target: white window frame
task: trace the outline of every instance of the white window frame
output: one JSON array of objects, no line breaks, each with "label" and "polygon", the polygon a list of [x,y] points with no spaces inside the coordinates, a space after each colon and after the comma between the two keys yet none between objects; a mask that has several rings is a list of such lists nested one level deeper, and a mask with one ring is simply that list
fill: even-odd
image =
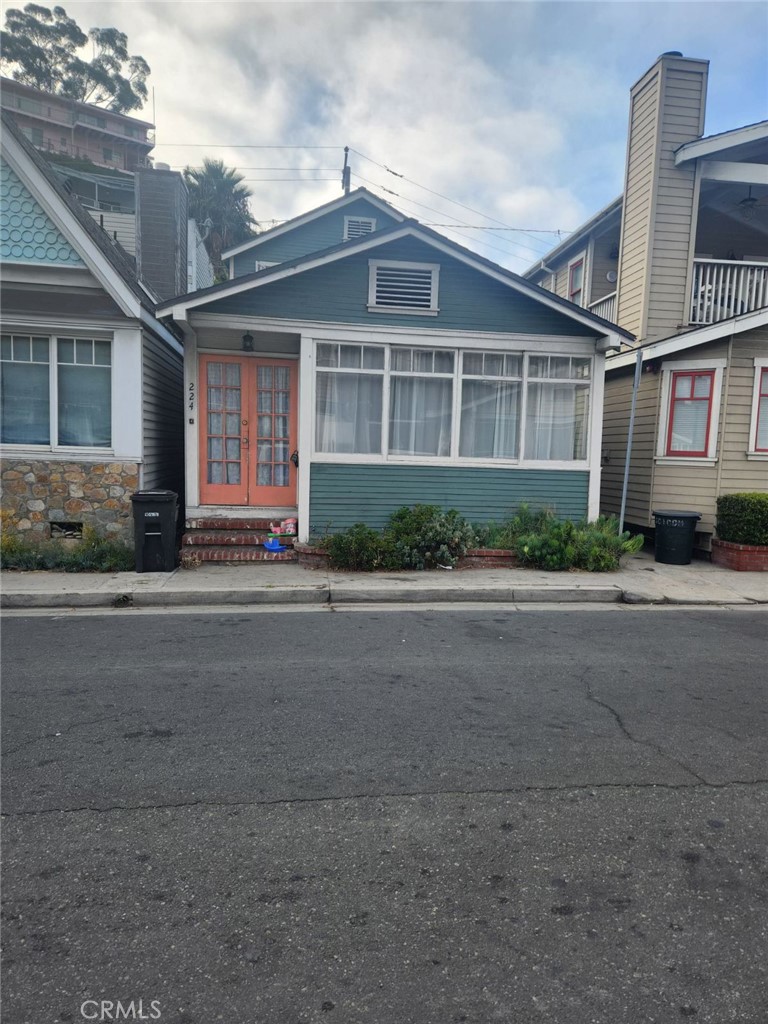
[{"label": "white window frame", "polygon": [[[668,361],[663,362],[661,368],[662,376],[660,409],[656,456],[655,461],[659,463],[676,463],[688,465],[711,465],[717,462],[718,442],[722,388],[724,370],[727,362],[725,358]],[[672,393],[671,383],[674,372],[691,372],[693,371],[714,371],[714,379],[710,415],[710,427],[707,451],[706,455],[667,455],[669,423],[671,407]]]},{"label": "white window frame", "polygon": [[365,235],[375,232],[376,228],[376,218],[363,216],[345,215],[344,222],[343,241],[350,241],[349,228],[349,222],[352,221],[369,224],[369,231],[363,232],[363,234],[351,236],[355,238],[365,237]]},{"label": "white window frame", "polygon": [[[102,332],[80,331],[70,333],[52,334],[48,331],[24,329],[9,326],[1,333],[13,336],[47,338],[49,343],[49,428],[50,444],[37,444],[25,442],[0,442],[0,447],[3,452],[22,454],[28,452],[35,454],[49,453],[63,456],[70,455],[74,458],[84,455],[102,457],[113,455],[115,451],[116,376],[115,371],[115,345],[113,337],[109,337]],[[110,402],[111,410],[109,446],[75,445],[62,445],[58,443],[59,418],[58,357],[58,341],[77,340],[106,341],[110,346]]]},{"label": "white window frame", "polygon": [[[398,315],[421,316],[437,316],[439,312],[438,301],[440,264],[405,261],[379,260],[371,259],[369,263],[369,283],[368,308],[369,312],[378,312]],[[407,306],[376,305],[377,289],[377,269],[381,268],[395,268],[403,270],[422,270],[431,272],[431,285],[430,308],[415,308]],[[438,344],[429,347],[440,347]]]},{"label": "white window frame", "polygon": [[764,372],[768,372],[768,358],[754,357],[754,373],[753,394],[750,421],[750,432],[748,442],[747,457],[751,459],[768,461],[768,450],[757,449],[757,436],[760,389],[761,380]]},{"label": "white window frame", "polygon": [[[308,391],[306,408],[311,424],[311,461],[321,463],[425,465],[494,468],[519,468],[591,471],[599,461],[599,452],[594,446],[594,440],[600,430],[600,421],[595,409],[602,396],[602,377],[596,378],[597,360],[594,354],[562,347],[526,349],[523,341],[504,348],[490,339],[487,345],[454,346],[442,338],[404,338],[398,343],[329,336],[315,337],[312,347],[312,386]],[[325,371],[344,372],[340,367],[317,367],[317,345],[329,343],[375,345],[384,348],[381,450],[376,453],[358,454],[322,452],[316,448],[316,375]],[[420,348],[454,352],[454,368],[452,376],[453,380],[453,396],[450,455],[438,456],[390,455],[388,451],[389,439],[389,417],[392,350],[399,347]],[[525,459],[528,382],[551,379],[529,377],[529,358],[542,355],[590,359],[590,373],[588,378],[579,378],[576,383],[588,383],[590,408],[587,425],[586,457],[579,460]],[[498,458],[459,456],[463,354],[485,352],[521,355],[523,359],[517,458]],[[398,374],[420,376],[419,372],[394,371]],[[562,378],[562,383],[575,382]],[[348,372],[361,372],[355,368]]]},{"label": "white window frame", "polygon": [[567,268],[566,291],[566,299],[571,302],[571,281],[572,271],[580,262],[582,266],[582,275],[581,300],[578,304],[579,308],[586,308],[588,301],[587,276],[587,250],[585,250],[568,262]]}]

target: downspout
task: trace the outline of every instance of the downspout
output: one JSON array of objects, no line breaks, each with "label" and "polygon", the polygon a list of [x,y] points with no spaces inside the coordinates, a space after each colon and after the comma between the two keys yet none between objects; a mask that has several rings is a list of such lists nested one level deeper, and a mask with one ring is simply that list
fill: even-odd
[{"label": "downspout", "polygon": [[631,406],[627,443],[619,523],[619,534],[624,533],[624,521],[626,509],[632,446],[636,406],[642,370],[642,349],[638,348],[637,352]]}]

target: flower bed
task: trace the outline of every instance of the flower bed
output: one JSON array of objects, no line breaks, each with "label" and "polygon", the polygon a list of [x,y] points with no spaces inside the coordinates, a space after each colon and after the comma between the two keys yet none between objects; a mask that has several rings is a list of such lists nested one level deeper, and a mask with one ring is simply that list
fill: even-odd
[{"label": "flower bed", "polygon": [[768,545],[749,545],[725,541],[715,538],[712,542],[712,548],[711,557],[714,564],[737,571],[768,571]]}]

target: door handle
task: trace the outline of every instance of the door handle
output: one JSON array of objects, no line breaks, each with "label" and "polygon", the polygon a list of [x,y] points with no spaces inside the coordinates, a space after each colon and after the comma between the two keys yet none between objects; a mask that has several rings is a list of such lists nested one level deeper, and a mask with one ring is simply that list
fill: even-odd
[{"label": "door handle", "polygon": [[299,455],[298,450],[294,450],[290,457],[290,460],[293,464],[297,469],[299,465]]}]

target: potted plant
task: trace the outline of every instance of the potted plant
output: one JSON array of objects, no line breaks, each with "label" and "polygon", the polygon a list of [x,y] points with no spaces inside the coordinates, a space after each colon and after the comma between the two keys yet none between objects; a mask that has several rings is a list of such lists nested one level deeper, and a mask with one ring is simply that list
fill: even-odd
[{"label": "potted plant", "polygon": [[768,492],[744,492],[720,496],[717,500],[717,536],[712,542],[712,561],[716,564],[739,571],[768,571]]}]

